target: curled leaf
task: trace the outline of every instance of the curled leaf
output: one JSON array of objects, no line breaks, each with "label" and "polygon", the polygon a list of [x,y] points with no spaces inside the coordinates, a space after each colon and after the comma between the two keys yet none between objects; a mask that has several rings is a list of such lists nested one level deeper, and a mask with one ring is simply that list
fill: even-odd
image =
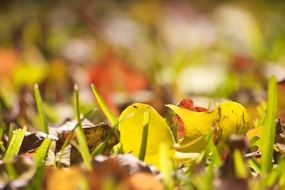
[{"label": "curled leaf", "polygon": [[[184,123],[185,133],[184,139],[181,144],[182,145],[193,141],[204,136],[213,130],[213,139],[215,144],[222,148],[224,141],[228,139],[231,134],[244,134],[248,131],[251,126],[251,122],[250,117],[246,109],[240,104],[235,102],[229,101],[225,101],[217,106],[214,110],[205,112],[198,112],[190,110],[173,105],[166,105],[171,109],[178,114]],[[184,151],[194,151],[201,150],[204,146],[205,141],[202,140],[194,146],[189,149],[184,149]]]}]

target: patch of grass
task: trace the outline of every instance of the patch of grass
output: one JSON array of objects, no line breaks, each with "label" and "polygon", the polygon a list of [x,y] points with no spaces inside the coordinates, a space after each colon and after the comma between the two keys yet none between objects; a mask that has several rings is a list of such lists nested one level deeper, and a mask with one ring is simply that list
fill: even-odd
[{"label": "patch of grass", "polygon": [[275,139],[276,124],[277,108],[277,84],[276,79],[275,77],[271,77],[269,81],[268,90],[267,110],[266,113],[263,129],[263,134],[261,141],[262,142],[261,147],[262,156],[261,161],[261,170],[262,174],[267,174],[271,171],[272,167],[273,151],[273,146]]}]

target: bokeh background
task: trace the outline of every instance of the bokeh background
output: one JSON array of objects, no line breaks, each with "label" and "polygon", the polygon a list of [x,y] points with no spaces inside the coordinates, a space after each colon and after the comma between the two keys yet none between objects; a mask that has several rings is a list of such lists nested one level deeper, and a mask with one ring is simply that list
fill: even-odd
[{"label": "bokeh background", "polygon": [[279,83],[279,116],[284,118],[285,102],[282,98],[285,94],[285,1],[272,0],[240,1],[213,1],[209,0],[195,1],[165,1],[159,0],[147,1],[115,0],[93,1],[89,0],[77,1],[58,1],[14,0],[10,1],[0,1],[0,87],[1,123],[15,122],[22,126],[33,123],[36,114],[33,97],[33,85],[39,84],[47,115],[51,123],[60,123],[73,115],[72,101],[73,87],[75,83],[79,85],[82,110],[87,110],[94,105],[94,98],[89,84],[94,83],[112,111],[118,115],[123,108],[133,102],[142,102],[151,104],[162,114],[166,114],[165,104],[178,102],[185,98],[191,98],[199,106],[206,106],[222,99],[230,99],[244,104],[253,114],[257,114],[256,107],[266,100],[266,89],[268,76],[275,75]]}]

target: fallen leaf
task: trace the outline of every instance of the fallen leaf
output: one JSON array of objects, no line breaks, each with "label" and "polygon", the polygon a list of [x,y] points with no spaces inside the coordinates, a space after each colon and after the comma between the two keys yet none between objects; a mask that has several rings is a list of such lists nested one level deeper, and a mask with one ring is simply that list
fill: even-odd
[{"label": "fallen leaf", "polygon": [[135,103],[126,108],[122,113],[119,118],[119,126],[118,128],[120,132],[120,141],[123,147],[124,152],[133,154],[134,156],[139,157],[140,150],[142,138],[143,126],[143,119],[145,111],[150,113],[149,126],[148,132],[146,153],[145,158],[145,162],[149,164],[153,164],[159,168],[160,167],[159,156],[159,148],[160,144],[164,144],[171,149],[174,143],[173,137],[170,130],[168,125],[164,119],[157,113],[155,109],[148,105],[139,103]]},{"label": "fallen leaf", "polygon": [[[245,134],[249,130],[251,126],[251,122],[250,117],[246,109],[240,104],[235,102],[229,101],[225,101],[217,106],[214,110],[205,112],[197,112],[193,111],[173,105],[166,105],[171,109],[178,114],[184,123],[185,131],[185,135],[184,139],[185,143],[188,143],[195,140],[200,139],[205,135],[213,131],[213,139],[215,144],[221,149],[222,149],[225,142],[231,134]],[[196,144],[199,147],[193,147],[190,149],[183,151],[193,151],[202,150],[201,148],[205,147],[205,141],[202,141]],[[180,144],[183,145],[184,141]]]},{"label": "fallen leaf", "polygon": [[[178,105],[179,107],[183,108],[197,112],[204,112],[208,111],[208,109],[201,107],[194,106],[193,101],[190,99],[183,99]],[[172,119],[174,124],[177,126],[178,134],[178,139],[182,139],[184,136],[184,124],[181,118],[176,114]]]}]

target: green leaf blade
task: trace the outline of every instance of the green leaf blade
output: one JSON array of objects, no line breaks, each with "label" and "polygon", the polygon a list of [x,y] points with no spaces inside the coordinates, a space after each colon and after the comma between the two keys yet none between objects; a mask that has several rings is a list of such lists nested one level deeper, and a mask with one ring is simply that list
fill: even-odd
[{"label": "green leaf blade", "polygon": [[34,87],[34,93],[36,104],[37,109],[39,114],[40,126],[41,131],[45,132],[47,134],[49,133],[46,117],[43,109],[43,105],[42,100],[39,89],[39,86],[36,84]]},{"label": "green leaf blade", "polygon": [[75,85],[74,88],[74,105],[77,119],[78,127],[75,131],[76,133],[76,137],[79,144],[80,153],[81,153],[83,160],[84,163],[87,168],[87,169],[91,170],[92,166],[91,167],[91,162],[92,158],[90,153],[85,135],[82,127],[80,115],[79,95],[79,90],[77,85]]},{"label": "green leaf blade", "polygon": [[26,129],[26,128],[22,129],[15,130],[13,135],[6,152],[5,153],[4,158],[4,162],[9,162],[13,160],[14,156],[18,155],[21,145],[25,135]]},{"label": "green leaf blade", "polygon": [[118,120],[113,114],[107,106],[104,100],[100,95],[97,89],[94,84],[91,84],[91,87],[94,94],[97,102],[103,112],[107,118],[110,123],[113,127],[118,125]]},{"label": "green leaf blade", "polygon": [[270,172],[272,168],[273,164],[272,165],[273,153],[273,146],[275,139],[276,124],[275,121],[277,114],[277,84],[276,79],[274,76],[270,78],[268,88],[268,92],[267,111],[265,121],[263,129],[262,144],[261,150],[262,154],[261,163],[261,171],[264,175]]},{"label": "green leaf blade", "polygon": [[52,141],[50,139],[46,138],[42,143],[38,149],[37,149],[35,153],[34,158],[36,165],[37,169],[38,168],[43,164],[45,159],[48,152],[48,150]]}]

